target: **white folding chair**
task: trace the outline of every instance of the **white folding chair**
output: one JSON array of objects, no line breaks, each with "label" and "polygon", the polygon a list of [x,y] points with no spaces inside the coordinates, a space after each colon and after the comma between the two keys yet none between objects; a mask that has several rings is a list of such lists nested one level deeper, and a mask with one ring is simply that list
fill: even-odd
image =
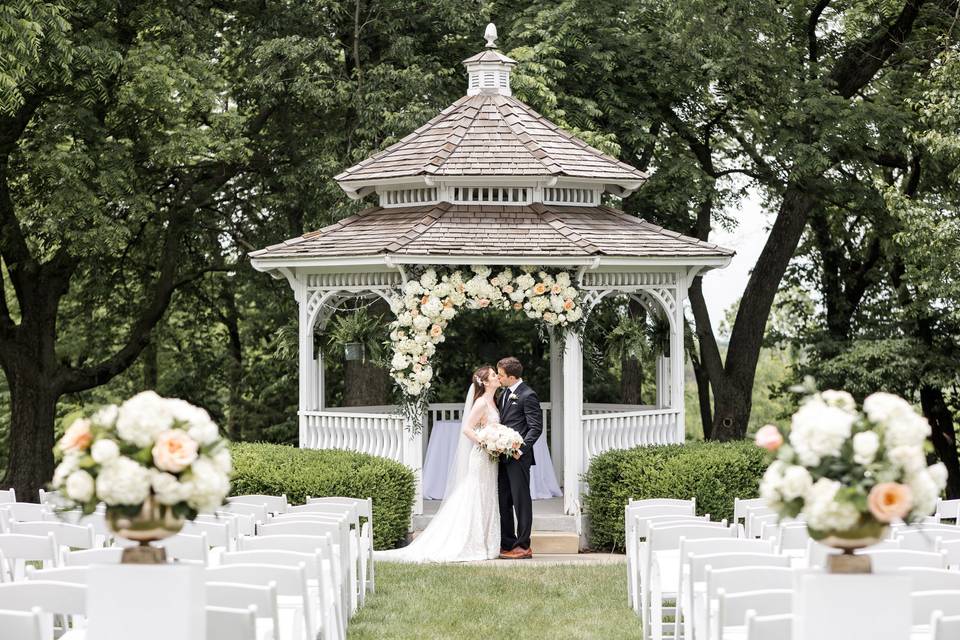
[{"label": "white folding chair", "polygon": [[[255,517],[247,513],[236,512],[223,510],[218,510],[213,514],[201,514],[198,518],[202,517],[202,521],[211,522],[229,522],[232,529],[231,533],[232,539],[233,549],[236,550],[236,539],[241,535],[255,535],[255,525],[257,521]],[[256,505],[245,505],[258,510],[263,508]],[[266,521],[265,517],[262,521]]]},{"label": "white folding chair", "polygon": [[947,519],[952,519],[958,524],[960,524],[960,499],[953,499],[945,500],[939,497],[934,515],[940,520]]},{"label": "white folding chair", "polygon": [[695,640],[713,639],[716,635],[716,619],[719,593],[722,591],[729,596],[735,594],[760,590],[793,590],[794,570],[780,566],[761,566],[759,567],[740,567],[715,570],[711,567],[705,567],[705,578],[706,588],[702,602],[695,602],[693,614],[696,620],[693,627]]},{"label": "white folding chair", "polygon": [[717,595],[717,639],[725,639],[730,632],[745,635],[746,616],[748,611],[753,611],[755,615],[766,616],[792,614],[793,598],[793,589],[754,590],[730,595],[721,589]]},{"label": "white folding chair", "polygon": [[752,538],[760,537],[762,528],[764,524],[775,525],[779,522],[779,514],[766,507],[752,507],[747,509],[747,513],[745,531],[745,537]]},{"label": "white folding chair", "polygon": [[0,505],[0,509],[8,513],[11,521],[40,521],[53,514],[51,508],[45,505],[34,503],[13,502]]},{"label": "white folding chair", "polygon": [[746,519],[748,514],[751,509],[761,508],[762,509],[769,508],[767,501],[763,498],[757,498],[743,499],[734,497],[734,506],[733,523],[738,524],[743,520],[746,525]]},{"label": "white folding chair", "polygon": [[206,640],[257,640],[256,618],[257,608],[252,605],[245,609],[240,609],[210,606],[206,606]]},{"label": "white folding chair", "polygon": [[[266,522],[269,517],[269,512],[266,504],[261,504],[238,502],[228,502],[218,509],[218,512],[224,512],[236,515],[244,515],[252,517],[255,522]],[[253,535],[244,533],[241,535]]]},{"label": "white folding chair", "polygon": [[901,530],[897,535],[903,549],[923,551],[938,551],[942,542],[950,541],[960,541],[960,527],[953,525],[946,525],[950,528],[940,527],[923,526],[913,529]]},{"label": "white folding chair", "polygon": [[258,536],[285,535],[329,536],[334,553],[338,556],[337,565],[340,573],[338,581],[342,595],[343,609],[343,621],[348,621],[355,610],[357,579],[356,573],[350,569],[353,565],[351,556],[349,523],[347,519],[334,516],[332,519],[320,514],[292,514],[273,518],[268,522],[257,526]]},{"label": "white folding chair", "polygon": [[335,518],[347,518],[349,525],[349,536],[351,571],[351,580],[356,582],[356,592],[352,595],[354,610],[364,605],[366,591],[364,581],[366,569],[366,560],[369,554],[365,541],[361,534],[360,511],[356,505],[323,501],[319,501],[290,507],[285,517],[293,518],[305,515]]},{"label": "white folding chair", "polygon": [[276,565],[248,564],[233,564],[206,568],[206,582],[222,582],[263,586],[274,583],[276,587],[282,628],[280,636],[288,639],[302,637],[306,640],[315,640],[317,634],[316,625],[313,615],[314,608],[310,597],[305,566],[292,567]]},{"label": "white folding chair", "polygon": [[249,495],[231,496],[227,498],[228,504],[240,503],[247,504],[262,505],[271,513],[277,514],[286,512],[288,505],[286,493],[280,496],[256,494]]},{"label": "white folding chair", "polygon": [[35,607],[28,611],[14,611],[0,610],[0,629],[3,629],[4,637],[13,640],[45,640],[44,635],[43,613],[39,607]]},{"label": "white folding chair", "polygon": [[792,636],[793,614],[786,614],[762,616],[757,615],[755,610],[749,609],[745,615],[746,627],[746,640],[790,640]]},{"label": "white folding chair", "polygon": [[737,527],[727,527],[725,521],[720,523],[668,524],[655,524],[650,526],[645,547],[642,550],[644,557],[640,558],[643,567],[642,580],[650,587],[641,587],[641,599],[642,621],[645,637],[659,639],[661,633],[664,615],[674,615],[676,607],[666,607],[663,600],[679,598],[678,586],[675,582],[680,566],[679,550],[682,539],[694,539],[728,537],[735,538],[738,531]]},{"label": "white folding chair", "polygon": [[954,616],[946,616],[939,610],[933,613],[931,617],[931,640],[955,640],[960,637],[960,615]]},{"label": "white folding chair", "polygon": [[33,581],[39,580],[86,585],[88,572],[86,566],[62,567],[47,569],[38,569],[32,566],[26,566],[26,579]]},{"label": "white folding chair", "polygon": [[16,494],[13,488],[8,489],[0,490],[0,504],[12,503],[16,502]]},{"label": "white folding chair", "polygon": [[[692,638],[692,628],[696,619],[693,608],[695,603],[702,598],[705,591],[705,576],[707,567],[717,569],[752,566],[766,566],[789,567],[789,557],[773,554],[771,544],[768,548],[751,551],[738,551],[735,546],[723,551],[724,545],[710,545],[716,553],[690,553],[685,551],[682,540],[678,596],[676,600],[676,613],[674,623],[674,637]],[[735,541],[752,542],[745,539],[730,539]],[[699,539],[691,542],[704,542]],[[744,549],[751,548],[744,545]]]},{"label": "white folding chair", "polygon": [[234,537],[232,523],[231,521],[222,520],[218,522],[214,522],[201,520],[195,520],[191,522],[186,522],[181,530],[182,534],[194,535],[205,534],[207,543],[211,548],[218,548],[223,551],[229,551],[234,549]]},{"label": "white folding chair", "polygon": [[323,635],[324,640],[336,640],[346,636],[340,614],[340,598],[333,579],[333,567],[329,557],[325,558],[321,547],[310,553],[271,549],[228,552],[221,555],[222,565],[239,564],[263,564],[285,566],[305,566],[308,582],[315,608],[314,619],[318,621],[320,631]]},{"label": "white folding chair", "polygon": [[243,609],[251,606],[255,607],[257,622],[258,640],[281,640],[277,588],[275,583],[271,582],[264,586],[209,581],[205,583],[206,601],[207,606]]},{"label": "white folding chair", "polygon": [[375,568],[373,558],[374,545],[373,534],[373,503],[372,498],[356,498],[333,496],[312,498],[308,496],[305,504],[325,503],[330,504],[349,504],[357,507],[360,516],[364,521],[361,526],[360,539],[365,542],[363,546],[367,553],[361,556],[364,569],[361,573],[364,583],[364,588],[371,593],[375,593]]},{"label": "white folding chair", "polygon": [[8,576],[11,580],[15,580],[24,575],[24,567],[26,562],[42,562],[43,568],[59,567],[59,550],[52,532],[44,536],[39,536],[7,533],[9,534],[0,534],[0,550],[9,567]]},{"label": "white folding chair", "polygon": [[811,539],[805,522],[783,522],[778,525],[775,535],[776,552],[794,557],[802,557],[806,552],[808,541]]},{"label": "white folding chair", "polygon": [[[631,513],[631,536],[633,541],[627,554],[628,576],[628,593],[631,605],[639,616],[641,604],[646,586],[645,568],[640,560],[646,553],[646,539],[648,535],[650,526],[654,524],[710,524],[717,527],[720,523],[711,523],[708,515],[701,516],[691,515],[651,515],[647,507],[638,509]],[[675,509],[678,507],[666,507]]]},{"label": "white folding chair", "polygon": [[179,533],[173,536],[160,540],[151,543],[151,546],[159,547],[165,549],[168,560],[187,561],[197,562],[206,565],[210,562],[209,553],[209,545],[206,532],[201,531],[198,535],[183,533]]},{"label": "white folding chair", "polygon": [[73,551],[69,551],[63,554],[63,565],[67,567],[76,566],[87,566],[97,564],[120,564],[123,548],[119,547],[109,547],[107,548],[101,548]]},{"label": "white folding chair", "polygon": [[900,549],[872,550],[868,548],[861,553],[870,557],[873,572],[891,571],[903,567],[922,567],[942,569],[947,569],[947,556],[945,552],[928,552],[904,550]]},{"label": "white folding chair", "polygon": [[944,616],[960,616],[960,590],[936,590],[932,591],[914,591],[911,595],[912,621],[912,627],[911,631],[913,636],[932,634],[932,624],[934,615],[937,611]]},{"label": "white folding chair", "polygon": [[86,607],[86,585],[48,581],[25,581],[14,583],[0,584],[0,610],[9,610],[31,612],[38,608],[44,613],[45,632],[52,632],[52,622],[48,616],[58,616],[63,618],[63,632],[70,628],[81,628],[85,625]]},{"label": "white folding chair", "polygon": [[943,569],[916,567],[902,567],[895,570],[896,574],[909,576],[912,580],[911,592],[923,591],[960,590],[960,572]]},{"label": "white folding chair", "polygon": [[13,522],[11,528],[11,533],[42,536],[52,533],[60,550],[61,556],[72,549],[91,549],[95,547],[95,533],[92,525],[78,525],[59,522],[39,521],[41,522]]}]

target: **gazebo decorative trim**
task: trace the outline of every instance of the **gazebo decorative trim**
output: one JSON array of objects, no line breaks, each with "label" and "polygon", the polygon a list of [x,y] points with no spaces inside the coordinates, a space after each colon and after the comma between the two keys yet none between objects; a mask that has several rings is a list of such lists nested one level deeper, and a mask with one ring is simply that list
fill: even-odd
[{"label": "gazebo decorative trim", "polygon": [[[727,266],[734,252],[655,225],[610,206],[611,198],[623,197],[642,186],[646,174],[595,149],[551,123],[511,95],[509,77],[514,61],[490,49],[465,61],[469,77],[467,95],[396,144],[336,176],[349,197],[377,196],[381,203],[329,226],[250,253],[253,267],[289,281],[299,306],[299,439],[301,447],[353,449],[398,460],[420,472],[427,438],[412,429],[416,420],[395,406],[339,408],[325,406],[324,356],[314,350],[315,337],[340,305],[354,297],[379,297],[397,306],[395,296],[403,286],[432,266],[443,273],[475,267],[497,271],[531,264],[549,273],[567,272],[577,291],[576,305],[588,323],[590,309],[611,295],[633,299],[671,328],[669,347],[656,357],[656,399],[650,406],[584,403],[582,346],[577,332],[547,327],[550,340],[550,402],[542,403],[554,467],[560,472],[565,511],[579,521],[583,474],[594,456],[607,450],[684,441],[684,302],[689,284],[702,271]],[[424,425],[459,418],[460,404],[428,403],[419,417]],[[414,512],[423,512],[419,484]],[[495,38],[495,30],[488,29],[488,42]]]}]

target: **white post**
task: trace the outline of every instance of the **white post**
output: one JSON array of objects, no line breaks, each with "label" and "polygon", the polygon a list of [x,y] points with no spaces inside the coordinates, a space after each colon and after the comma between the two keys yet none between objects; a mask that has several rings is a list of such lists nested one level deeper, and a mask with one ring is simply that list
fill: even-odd
[{"label": "white post", "polygon": [[687,288],[685,273],[681,271],[677,275],[677,285],[675,291],[674,327],[671,337],[671,361],[670,365],[671,381],[671,407],[677,410],[676,442],[681,443],[685,441],[685,356],[684,333],[684,308],[683,304]]},{"label": "white post", "polygon": [[564,344],[558,338],[554,332],[550,331],[550,396],[551,400],[550,423],[550,449],[555,471],[560,470],[560,481],[564,481],[563,475],[564,463],[564,444],[563,440],[564,434],[563,410],[564,388],[563,353]]},{"label": "white post", "polygon": [[403,463],[413,471],[415,476],[415,493],[413,507],[413,515],[423,515],[422,469],[423,465],[422,432],[414,434],[406,432],[401,435],[403,451],[402,453]]},{"label": "white post", "polygon": [[294,285],[295,296],[299,304],[298,334],[299,338],[299,404],[299,446],[303,447],[307,441],[307,417],[303,413],[312,409],[310,400],[313,393],[313,376],[315,372],[313,353],[313,328],[310,322],[308,310],[308,297],[305,282],[298,277]]},{"label": "white post", "polygon": [[662,355],[658,355],[656,362],[656,404],[658,408],[664,408],[669,406],[671,397],[670,392],[671,379],[670,372],[670,361],[668,356]]},{"label": "white post", "polygon": [[580,515],[580,476],[584,470],[583,452],[584,448],[582,422],[582,346],[577,336],[571,332],[566,335],[566,343],[563,358],[563,417],[564,465],[563,469],[564,489],[564,509],[567,514]]},{"label": "white post", "polygon": [[323,410],[325,407],[325,358],[321,349],[317,354],[314,364],[315,377],[313,386],[314,394],[313,408],[316,410]]}]

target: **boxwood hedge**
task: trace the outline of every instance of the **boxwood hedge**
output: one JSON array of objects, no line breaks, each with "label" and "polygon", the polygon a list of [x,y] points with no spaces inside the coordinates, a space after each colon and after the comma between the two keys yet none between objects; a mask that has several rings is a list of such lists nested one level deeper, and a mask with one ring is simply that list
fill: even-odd
[{"label": "boxwood hedge", "polygon": [[698,514],[709,513],[713,520],[732,519],[734,497],[751,498],[757,496],[759,481],[766,467],[765,452],[750,441],[724,443],[700,442],[609,451],[594,458],[585,477],[590,489],[584,498],[585,511],[590,519],[590,543],[593,548],[622,550],[624,542],[624,507],[630,499],[665,498],[696,499]]},{"label": "boxwood hedge", "polygon": [[415,488],[413,472],[405,466],[392,460],[350,451],[301,449],[293,446],[258,443],[233,443],[231,447],[235,467],[231,494],[286,494],[291,504],[302,504],[307,497],[341,496],[373,499],[374,543],[376,548],[391,548],[404,537],[409,528]]}]

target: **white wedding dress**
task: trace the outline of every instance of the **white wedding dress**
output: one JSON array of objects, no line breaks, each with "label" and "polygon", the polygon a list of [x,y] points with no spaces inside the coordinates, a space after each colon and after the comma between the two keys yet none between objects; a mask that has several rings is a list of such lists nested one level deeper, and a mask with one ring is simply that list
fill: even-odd
[{"label": "white wedding dress", "polygon": [[[425,529],[406,547],[374,553],[375,560],[416,563],[435,563],[476,561],[496,558],[499,554],[500,538],[500,525],[498,493],[498,463],[477,446],[471,446],[466,456],[464,475],[457,480],[436,514]],[[499,415],[495,407],[484,399],[487,404],[487,424],[499,423]]]}]

